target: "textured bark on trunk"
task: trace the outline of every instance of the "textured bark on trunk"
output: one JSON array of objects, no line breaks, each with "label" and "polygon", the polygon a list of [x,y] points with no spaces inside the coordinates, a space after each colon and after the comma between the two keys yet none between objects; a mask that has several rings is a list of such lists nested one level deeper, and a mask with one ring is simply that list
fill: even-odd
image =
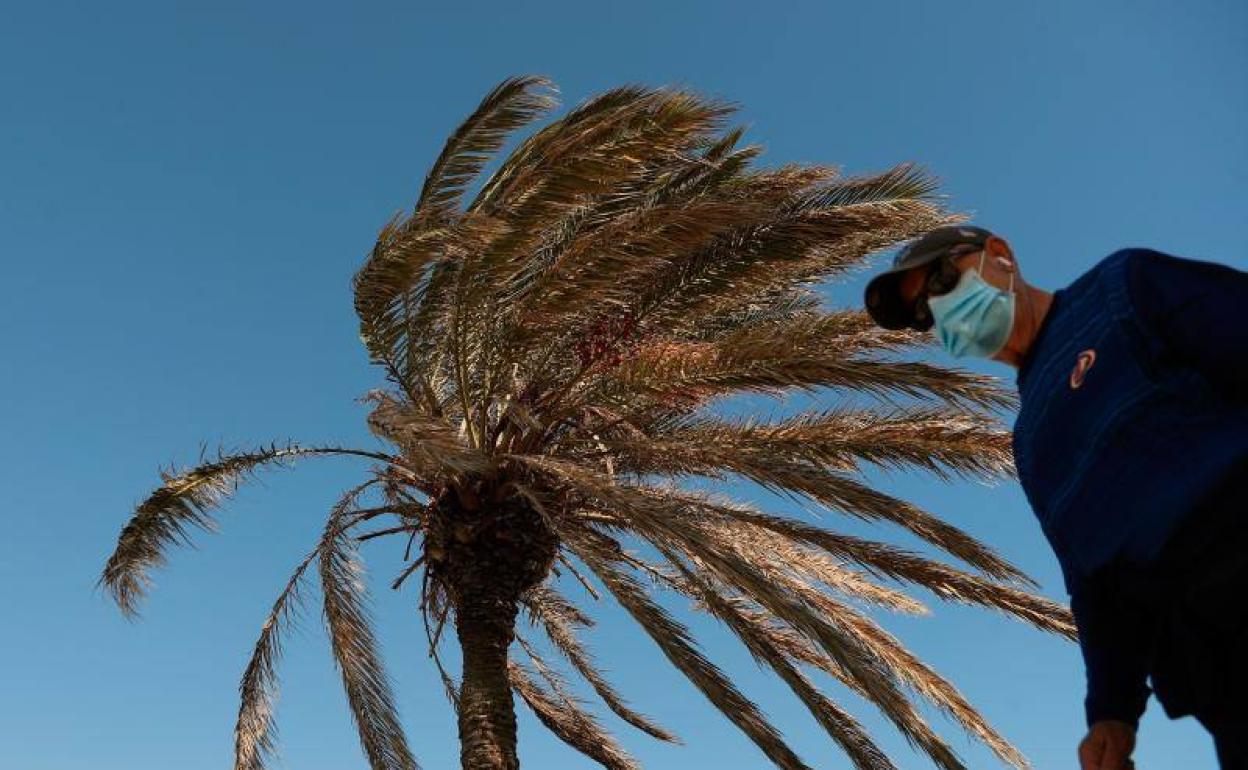
[{"label": "textured bark on trunk", "polygon": [[517,606],[503,598],[481,601],[481,597],[472,597],[458,610],[456,624],[463,660],[458,721],[461,746],[461,765],[464,770],[516,770],[519,766],[516,750],[516,723],[513,698],[507,671],[508,648],[513,638]]},{"label": "textured bark on trunk", "polygon": [[446,502],[441,523],[426,534],[426,548],[432,574],[448,588],[455,607],[455,624],[463,661],[458,720],[462,770],[516,770],[518,766],[514,702],[508,674],[508,649],[514,637],[519,601],[524,591],[537,584],[551,571],[558,542],[541,516],[519,500],[514,498],[472,508],[455,499]]}]

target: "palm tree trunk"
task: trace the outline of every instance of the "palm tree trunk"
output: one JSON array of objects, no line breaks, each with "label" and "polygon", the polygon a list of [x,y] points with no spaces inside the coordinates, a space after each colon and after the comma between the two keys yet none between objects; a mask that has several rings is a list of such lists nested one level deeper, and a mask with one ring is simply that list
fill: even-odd
[{"label": "palm tree trunk", "polygon": [[508,648],[513,638],[517,607],[515,600],[500,597],[481,585],[482,593],[465,592],[465,600],[457,610],[456,625],[463,661],[458,720],[462,770],[514,770],[518,768],[515,710],[508,674]]},{"label": "palm tree trunk", "polygon": [[523,501],[513,498],[482,507],[474,494],[473,499],[450,501],[446,525],[426,534],[426,549],[434,548],[438,556],[431,556],[431,567],[448,588],[455,610],[455,623],[463,661],[458,707],[458,720],[462,770],[516,770],[518,766],[515,710],[508,669],[508,648],[513,640],[520,599],[524,591],[541,582],[553,566],[558,542],[541,516]]}]

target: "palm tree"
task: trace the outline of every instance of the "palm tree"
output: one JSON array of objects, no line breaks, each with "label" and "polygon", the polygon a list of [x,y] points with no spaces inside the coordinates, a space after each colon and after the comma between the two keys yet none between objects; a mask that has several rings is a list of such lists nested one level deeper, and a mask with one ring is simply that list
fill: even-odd
[{"label": "palm tree", "polygon": [[[600,672],[580,635],[593,621],[567,592],[610,593],[679,671],[780,768],[807,768],[760,711],[699,649],[688,628],[655,600],[655,590],[675,591],[718,619],[786,683],[858,768],[894,768],[855,718],[818,689],[812,676],[827,675],[872,703],[940,768],[963,768],[962,762],[916,711],[916,701],[932,703],[1013,767],[1027,762],[949,683],[863,613],[870,605],[910,614],[927,611],[903,586],[922,586],[944,599],[995,608],[1068,638],[1075,633],[1065,608],[1028,592],[1035,584],[986,546],[935,516],[854,478],[864,463],[988,479],[1011,473],[1010,439],[990,412],[1015,403],[992,377],[881,356],[928,344],[918,333],[879,330],[859,310],[823,310],[813,285],[859,266],[868,254],[960,218],[939,207],[933,181],[909,164],[857,179],[820,166],[750,167],[760,148],[739,145],[743,130],[724,127],[733,107],[683,90],[622,87],[599,95],[523,139],[467,202],[468,188],[512,133],[552,108],[553,85],[538,77],[501,82],[451,136],[429,173],[414,209],[386,225],[352,284],[362,340],[392,387],[369,392],[369,426],[389,451],[287,444],[219,454],[190,469],[170,469],[123,530],[100,580],[130,617],[170,547],[213,525],[212,511],[258,470],[313,455],[348,455],[374,460],[367,477],[332,509],[320,538],[273,605],[243,677],[236,735],[236,769],[258,770],[274,752],[273,711],[280,646],[310,566],[317,563],[329,639],[364,750],[374,770],[414,768],[370,622],[357,545],[375,537],[407,538],[408,553],[393,586],[417,585],[430,649],[458,718],[463,768],[517,768],[514,692],[557,737],[609,769],[637,767],[545,656],[554,649],[620,719],[662,741],[679,739],[630,707]],[[677,484],[684,477],[736,477],[861,519],[891,521],[966,564],[963,568],[885,543],[857,538]],[[708,408],[729,395],[824,388],[872,397],[871,407],[840,406],[776,421],[725,419]],[[457,683],[437,655],[448,620],[460,644],[462,671]]]}]

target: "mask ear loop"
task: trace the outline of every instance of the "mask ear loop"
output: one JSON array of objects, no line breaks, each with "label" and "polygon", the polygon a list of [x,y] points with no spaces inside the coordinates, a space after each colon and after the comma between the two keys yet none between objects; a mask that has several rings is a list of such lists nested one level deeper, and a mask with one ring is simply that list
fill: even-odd
[{"label": "mask ear loop", "polygon": [[[981,259],[978,270],[979,275],[982,277],[983,273],[983,269],[987,253],[986,249],[981,250]],[[1014,292],[1014,287],[1015,273],[1012,269],[1010,272],[1008,293],[1013,294]]]}]

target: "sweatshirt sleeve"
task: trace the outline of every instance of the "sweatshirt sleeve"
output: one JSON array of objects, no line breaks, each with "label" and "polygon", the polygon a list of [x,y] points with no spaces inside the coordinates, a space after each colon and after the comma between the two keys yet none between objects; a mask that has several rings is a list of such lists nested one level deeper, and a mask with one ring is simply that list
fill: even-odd
[{"label": "sweatshirt sleeve", "polygon": [[1125,722],[1136,728],[1145,708],[1151,689],[1147,686],[1149,643],[1150,636],[1146,618],[1116,598],[1115,594],[1107,588],[1104,574],[1076,580],[1071,594],[1071,608],[1079,635],[1079,643],[1085,666],[1087,687],[1084,704],[1086,720],[1089,727],[1096,722],[1109,719]]},{"label": "sweatshirt sleeve", "polygon": [[1248,325],[1242,313],[1248,312],[1248,273],[1220,263],[1178,257],[1148,249],[1133,249],[1128,264],[1129,293],[1136,311],[1148,331],[1161,339],[1170,353],[1203,373],[1211,385],[1234,400],[1248,399]]}]

